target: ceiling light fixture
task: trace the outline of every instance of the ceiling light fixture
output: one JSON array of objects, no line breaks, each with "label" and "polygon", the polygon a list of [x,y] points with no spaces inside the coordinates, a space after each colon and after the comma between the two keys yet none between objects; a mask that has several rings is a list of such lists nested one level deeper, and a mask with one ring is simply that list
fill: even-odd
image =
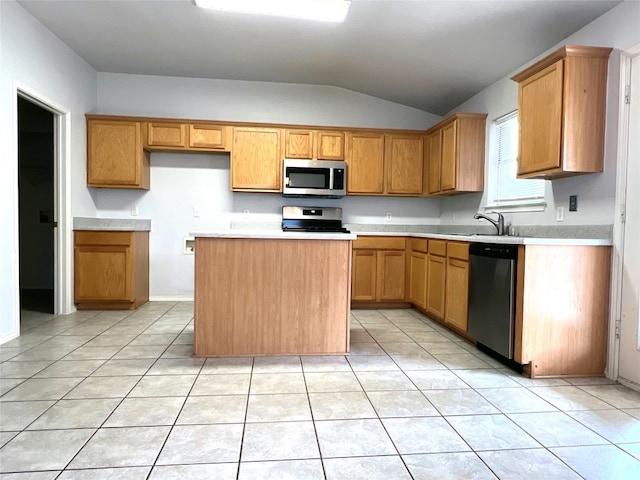
[{"label": "ceiling light fixture", "polygon": [[350,7],[351,2],[347,0],[194,0],[197,6],[203,8],[229,12],[286,17],[336,23],[340,23],[344,21]]}]

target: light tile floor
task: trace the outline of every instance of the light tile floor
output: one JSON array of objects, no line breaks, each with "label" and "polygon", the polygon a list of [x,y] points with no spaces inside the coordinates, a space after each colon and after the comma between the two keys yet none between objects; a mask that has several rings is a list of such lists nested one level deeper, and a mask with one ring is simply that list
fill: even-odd
[{"label": "light tile floor", "polygon": [[354,310],[351,323],[351,355],[339,356],[228,358],[192,359],[193,303],[152,302],[133,312],[80,312],[66,316],[35,314],[23,317],[23,336],[0,346],[0,475],[1,479],[296,479],[400,480],[405,479],[640,479],[640,393],[602,378],[529,380],[508,369],[417,312],[410,310]]}]

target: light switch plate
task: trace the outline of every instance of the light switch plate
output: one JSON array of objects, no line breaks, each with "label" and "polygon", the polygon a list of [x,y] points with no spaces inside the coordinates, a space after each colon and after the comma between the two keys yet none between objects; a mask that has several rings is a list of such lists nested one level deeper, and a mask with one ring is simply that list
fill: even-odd
[{"label": "light switch plate", "polygon": [[564,221],[564,207],[557,207],[556,216],[556,220],[560,222]]}]

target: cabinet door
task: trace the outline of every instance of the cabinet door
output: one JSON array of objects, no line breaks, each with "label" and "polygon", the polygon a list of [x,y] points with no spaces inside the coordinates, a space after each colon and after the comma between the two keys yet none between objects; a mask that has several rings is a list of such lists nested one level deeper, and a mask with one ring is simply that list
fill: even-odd
[{"label": "cabinet door", "polygon": [[313,159],[313,146],[314,132],[310,130],[290,130],[288,128],[285,132],[285,158]]},{"label": "cabinet door", "polygon": [[322,160],[344,160],[345,156],[345,136],[343,132],[325,131],[317,131],[317,159]]},{"label": "cabinet door", "polygon": [[147,146],[152,147],[177,147],[186,148],[187,142],[187,125],[185,124],[164,122],[149,122],[147,125]]},{"label": "cabinet door", "polygon": [[360,133],[347,133],[347,155],[348,171],[347,175],[348,181],[348,193],[353,194],[383,194],[384,166],[384,134]]},{"label": "cabinet door", "polygon": [[443,319],[445,307],[445,286],[446,264],[446,258],[444,257],[428,254],[427,280],[427,312],[438,319]]},{"label": "cabinet door", "polygon": [[421,195],[423,190],[423,137],[419,135],[386,135],[385,142],[386,193],[390,194],[413,195]]},{"label": "cabinet door", "polygon": [[405,298],[405,251],[379,251],[377,262],[377,293],[376,298],[380,301],[403,301]]},{"label": "cabinet door", "polygon": [[455,190],[456,186],[457,164],[457,121],[453,121],[442,128],[442,143],[441,172],[440,183],[441,191]]},{"label": "cabinet door", "polygon": [[74,248],[74,267],[75,299],[76,303],[91,301],[134,301],[134,297],[131,250],[131,246],[119,245],[79,245]]},{"label": "cabinet door", "polygon": [[414,304],[422,308],[426,308],[427,278],[427,254],[412,251],[410,254],[409,265],[410,270],[409,275],[410,286],[409,287],[409,300]]},{"label": "cabinet door", "polygon": [[231,185],[233,190],[281,191],[281,174],[282,166],[280,130],[271,128],[261,128],[235,127],[234,132],[234,140],[231,158]]},{"label": "cabinet door", "polygon": [[427,180],[426,185],[427,193],[432,194],[438,193],[440,190],[440,182],[442,155],[442,144],[441,140],[442,134],[442,130],[439,129],[426,137],[426,150],[425,154],[426,158],[426,164],[425,168],[427,172]]},{"label": "cabinet door", "polygon": [[189,147],[195,149],[218,150],[222,150],[223,151],[227,149],[227,131],[229,127],[221,125],[205,124],[189,124]]},{"label": "cabinet door", "polygon": [[519,104],[518,116],[520,133],[519,142],[518,175],[555,169],[560,167],[562,125],[563,79],[563,59],[537,73],[519,84]]},{"label": "cabinet door", "polygon": [[377,256],[375,250],[353,250],[352,255],[352,293],[351,297],[353,301],[375,301],[376,295]]},{"label": "cabinet door", "polygon": [[149,163],[148,153],[143,151],[142,140],[142,131],[140,122],[110,120],[89,119],[87,123],[87,185],[98,187],[137,188],[149,189]]},{"label": "cabinet door", "polygon": [[448,258],[446,269],[446,291],[445,322],[458,329],[465,332],[467,331],[468,313],[468,293],[469,271],[469,262],[452,258]]}]

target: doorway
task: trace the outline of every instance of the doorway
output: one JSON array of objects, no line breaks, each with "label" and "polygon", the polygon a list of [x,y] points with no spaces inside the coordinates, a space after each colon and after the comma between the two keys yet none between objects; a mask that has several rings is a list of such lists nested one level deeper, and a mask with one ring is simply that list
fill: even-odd
[{"label": "doorway", "polygon": [[18,96],[17,103],[18,131],[18,198],[19,268],[20,314],[21,330],[28,326],[29,321],[47,318],[41,314],[56,314],[56,308],[56,237],[57,217],[55,197],[56,192],[55,129],[55,114],[23,96]]},{"label": "doorway", "polygon": [[626,161],[626,187],[624,191],[625,204],[623,246],[622,252],[621,285],[618,380],[622,383],[640,390],[640,339],[639,335],[640,319],[639,304],[640,280],[640,138],[637,134],[640,129],[640,52],[636,50],[635,54],[627,59],[629,84],[628,94],[628,110]]}]

